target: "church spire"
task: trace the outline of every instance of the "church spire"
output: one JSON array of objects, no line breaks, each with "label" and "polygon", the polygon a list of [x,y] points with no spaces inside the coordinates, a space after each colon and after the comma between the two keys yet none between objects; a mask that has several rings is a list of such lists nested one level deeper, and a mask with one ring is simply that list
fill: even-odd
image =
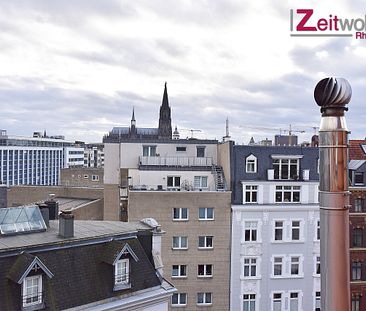
[{"label": "church spire", "polygon": [[137,133],[136,127],[136,123],[134,111],[134,106],[133,108],[131,122],[130,133],[131,137],[135,137]]},{"label": "church spire", "polygon": [[132,124],[136,125],[136,123],[134,111],[134,106],[133,109],[131,122],[131,126]]},{"label": "church spire", "polygon": [[171,108],[169,107],[169,103],[167,89],[167,84],[165,81],[164,92],[162,102],[160,109],[159,122],[158,135],[159,139],[172,139],[172,135],[171,116]]}]

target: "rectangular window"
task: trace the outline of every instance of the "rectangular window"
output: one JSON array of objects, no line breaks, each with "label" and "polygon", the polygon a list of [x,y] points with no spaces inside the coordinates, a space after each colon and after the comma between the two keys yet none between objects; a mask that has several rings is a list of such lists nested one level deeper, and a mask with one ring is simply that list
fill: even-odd
[{"label": "rectangular window", "polygon": [[214,220],[214,208],[199,208],[199,220]]},{"label": "rectangular window", "polygon": [[92,181],[99,181],[99,176],[97,175],[92,175]]},{"label": "rectangular window", "polygon": [[364,200],[362,198],[358,198],[356,199],[355,200],[355,212],[363,212],[363,210]]},{"label": "rectangular window", "polygon": [[213,275],[213,265],[211,264],[200,264],[202,265],[198,265],[198,277],[212,277]]},{"label": "rectangular window", "polygon": [[353,261],[352,264],[352,280],[361,280],[362,278],[362,262],[357,261]]},{"label": "rectangular window", "polygon": [[274,231],[274,240],[277,241],[283,241],[283,235],[284,225],[284,221],[275,221],[274,226],[275,224]]},{"label": "rectangular window", "polygon": [[320,311],[321,309],[321,292],[319,291],[318,290],[315,294],[315,311]]},{"label": "rectangular window", "polygon": [[321,268],[320,263],[320,256],[316,256],[315,259],[316,259],[315,266],[315,275],[320,276],[320,270],[321,272],[320,268],[321,270],[320,266]]},{"label": "rectangular window", "polygon": [[177,221],[181,220],[185,221],[188,220],[188,208],[173,208],[173,220]]},{"label": "rectangular window", "polygon": [[299,293],[297,292],[290,292],[289,299],[290,308],[289,311],[298,311],[299,309]]},{"label": "rectangular window", "polygon": [[300,201],[300,186],[276,186],[275,198],[275,202],[278,203],[299,203]]},{"label": "rectangular window", "polygon": [[143,146],[143,156],[154,157],[156,156],[156,146]]},{"label": "rectangular window", "polygon": [[257,169],[257,158],[253,155],[251,155],[246,158],[246,173],[256,173]]},{"label": "rectangular window", "polygon": [[353,296],[352,297],[352,306],[351,310],[354,311],[359,311],[362,309],[360,308],[361,302],[361,296],[357,295]]},{"label": "rectangular window", "polygon": [[256,311],[255,307],[256,303],[256,295],[254,294],[244,294],[243,297],[243,311]]},{"label": "rectangular window", "polygon": [[187,303],[187,294],[185,293],[174,293],[172,296],[172,306],[185,306]]},{"label": "rectangular window", "polygon": [[283,257],[274,257],[273,260],[273,275],[276,276],[282,276],[283,270]]},{"label": "rectangular window", "polygon": [[301,236],[301,222],[299,221],[291,221],[291,240],[294,241],[299,241]]},{"label": "rectangular window", "polygon": [[172,278],[177,277],[186,277],[187,275],[187,265],[173,265],[172,268]]},{"label": "rectangular window", "polygon": [[203,146],[199,146],[195,147],[197,148],[197,157],[205,157],[205,147]]},{"label": "rectangular window", "polygon": [[185,152],[186,151],[186,147],[184,146],[177,146],[176,149],[177,152]]},{"label": "rectangular window", "polygon": [[116,285],[123,284],[129,284],[129,259],[120,259],[122,260],[118,260],[115,265],[115,283]]},{"label": "rectangular window", "polygon": [[244,231],[245,241],[247,242],[251,241],[252,242],[257,241],[257,230],[258,222],[256,221],[246,221],[244,227],[245,225]]},{"label": "rectangular window", "polygon": [[361,228],[355,228],[353,231],[353,247],[363,247],[363,229]]},{"label": "rectangular window", "polygon": [[273,311],[282,311],[282,293],[273,293],[273,298],[272,302],[273,306]]},{"label": "rectangular window", "polygon": [[299,159],[274,159],[273,161],[274,175],[274,179],[281,180],[295,180],[299,179]]},{"label": "rectangular window", "polygon": [[203,248],[208,249],[212,249],[213,247],[213,236],[199,236],[199,242],[198,246],[201,250]]},{"label": "rectangular window", "polygon": [[316,240],[320,241],[320,220],[317,220],[316,223],[317,227],[316,225]]},{"label": "rectangular window", "polygon": [[248,278],[252,277],[256,277],[257,275],[257,258],[244,258],[244,277],[248,277]]},{"label": "rectangular window", "polygon": [[362,172],[356,172],[355,175],[355,185],[363,185],[364,183],[364,173]]},{"label": "rectangular window", "polygon": [[194,176],[194,188],[207,188],[208,186],[207,179],[208,181],[207,176]]},{"label": "rectangular window", "polygon": [[257,203],[258,186],[254,185],[246,185],[245,188],[245,203]]},{"label": "rectangular window", "polygon": [[26,307],[34,305],[41,304],[43,301],[42,288],[42,276],[40,275],[35,275],[37,276],[26,277],[23,282],[23,307]]},{"label": "rectangular window", "polygon": [[208,292],[203,292],[205,293],[197,293],[197,305],[208,305],[212,304],[212,293]]},{"label": "rectangular window", "polygon": [[167,179],[167,185],[168,189],[171,188],[180,188],[181,183],[180,182],[180,176],[168,176]]},{"label": "rectangular window", "polygon": [[297,257],[291,257],[291,267],[290,271],[292,276],[296,276],[300,275],[300,257],[296,256]]},{"label": "rectangular window", "polygon": [[172,239],[172,248],[175,249],[187,249],[188,247],[188,240],[187,236],[174,236]]}]

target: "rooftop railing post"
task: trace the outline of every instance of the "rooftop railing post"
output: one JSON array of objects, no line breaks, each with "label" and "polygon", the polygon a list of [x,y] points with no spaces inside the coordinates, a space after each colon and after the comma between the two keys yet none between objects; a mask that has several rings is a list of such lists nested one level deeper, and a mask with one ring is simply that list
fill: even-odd
[{"label": "rooftop railing post", "polygon": [[319,189],[320,219],[320,246],[321,268],[321,311],[350,311],[350,276],[349,253],[349,202],[348,179],[348,132],[345,117],[346,106],[350,101],[352,93],[351,87],[345,78],[327,78],[320,81],[314,89],[314,99],[321,108],[321,120],[319,132],[319,174],[320,178]]}]

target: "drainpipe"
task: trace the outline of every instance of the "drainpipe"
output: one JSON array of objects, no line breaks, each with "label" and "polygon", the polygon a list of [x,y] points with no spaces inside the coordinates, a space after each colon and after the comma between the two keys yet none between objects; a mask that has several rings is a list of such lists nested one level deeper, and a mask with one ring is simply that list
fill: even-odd
[{"label": "drainpipe", "polygon": [[318,83],[314,91],[314,99],[321,108],[321,119],[319,133],[319,151],[320,155],[319,168],[320,176],[319,193],[320,215],[320,240],[321,274],[321,311],[350,311],[350,282],[349,249],[349,202],[348,179],[348,132],[345,117],[346,106],[350,101],[352,93],[351,87],[347,80],[340,78],[325,78]]}]

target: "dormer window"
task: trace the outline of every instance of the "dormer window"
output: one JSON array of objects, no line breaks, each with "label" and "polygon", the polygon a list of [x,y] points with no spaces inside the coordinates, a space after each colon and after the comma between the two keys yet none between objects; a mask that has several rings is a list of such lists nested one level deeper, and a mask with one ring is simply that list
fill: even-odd
[{"label": "dormer window", "polygon": [[257,171],[257,158],[252,154],[246,158],[246,173],[256,173]]},{"label": "dormer window", "polygon": [[122,260],[118,260],[115,265],[115,285],[127,285],[130,283],[129,270],[130,270],[129,265],[129,259],[120,259]]},{"label": "dormer window", "polygon": [[29,307],[33,307],[32,310],[36,310],[39,308],[33,308],[38,305],[42,306],[43,302],[42,277],[42,275],[33,275],[35,276],[30,276],[25,278],[23,282],[22,291],[22,301],[23,301],[22,305],[25,310]]}]

